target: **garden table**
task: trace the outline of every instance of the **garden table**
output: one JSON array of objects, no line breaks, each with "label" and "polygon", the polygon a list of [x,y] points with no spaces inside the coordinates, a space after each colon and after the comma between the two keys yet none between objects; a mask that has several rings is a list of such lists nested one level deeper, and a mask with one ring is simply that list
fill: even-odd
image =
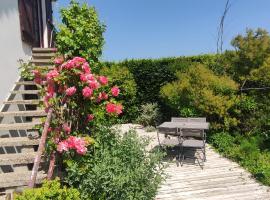
[{"label": "garden table", "polygon": [[181,129],[202,130],[208,130],[209,128],[209,123],[207,122],[164,122],[157,127],[158,140],[160,144],[159,136],[159,132],[160,133],[167,135],[176,136],[180,137],[180,131]]},{"label": "garden table", "polygon": [[158,130],[161,130],[161,133],[163,128],[166,129],[166,128],[171,129],[194,129],[205,130],[209,129],[209,123],[207,122],[164,122],[158,126]]}]

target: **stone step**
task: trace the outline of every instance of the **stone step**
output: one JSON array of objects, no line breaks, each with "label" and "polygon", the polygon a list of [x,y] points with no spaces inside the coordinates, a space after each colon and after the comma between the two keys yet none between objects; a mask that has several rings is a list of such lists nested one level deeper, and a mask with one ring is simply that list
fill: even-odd
[{"label": "stone step", "polygon": [[42,53],[46,52],[47,53],[48,52],[53,53],[51,52],[55,52],[58,50],[55,48],[32,48],[32,53]]},{"label": "stone step", "polygon": [[32,139],[28,137],[9,137],[7,138],[0,138],[0,145],[1,147],[6,146],[25,146],[38,145],[39,143],[39,139]]},{"label": "stone step", "polygon": [[[31,171],[27,171],[29,172],[20,172],[2,173],[0,175],[0,188],[9,188],[13,187],[24,186],[28,185],[30,179],[31,173]],[[46,173],[43,171],[39,171],[41,172],[38,172],[36,183],[41,183],[43,179],[47,178],[46,177]]]},{"label": "stone step", "polygon": [[55,66],[50,64],[49,65],[47,64],[41,64],[35,68],[38,70],[50,70],[55,68]]},{"label": "stone step", "polygon": [[34,53],[33,52],[32,57],[37,58],[46,58],[46,59],[55,57],[56,54],[54,53]]},{"label": "stone step", "polygon": [[40,90],[18,90],[16,91],[12,91],[9,93],[14,94],[39,94],[40,92]]},{"label": "stone step", "polygon": [[14,83],[17,85],[38,85],[33,81],[19,81]]},{"label": "stone step", "polygon": [[43,124],[40,122],[31,122],[29,123],[21,123],[5,124],[0,124],[0,130],[8,130],[6,131],[11,130],[29,130],[38,129],[34,126],[39,125]]},{"label": "stone step", "polygon": [[5,154],[0,154],[0,165],[10,165],[21,164],[25,164],[34,163],[34,160],[37,153],[35,152],[29,152],[25,153],[21,153]]},{"label": "stone step", "polygon": [[38,64],[53,64],[53,61],[50,59],[34,59],[29,61],[31,62],[29,63]]},{"label": "stone step", "polygon": [[15,105],[20,104],[28,104],[26,105],[32,104],[37,105],[42,101],[40,100],[12,100],[8,101],[4,101],[3,104],[8,104],[12,105],[10,104],[14,105],[15,103]]},{"label": "stone step", "polygon": [[16,85],[38,85],[33,81],[18,81],[20,82],[15,82]]},{"label": "stone step", "polygon": [[30,117],[28,116],[42,117],[47,115],[47,113],[43,110],[33,110],[31,111],[14,111],[8,112],[10,111],[6,112],[0,112],[0,117],[13,116],[22,116],[26,117],[26,116]]}]

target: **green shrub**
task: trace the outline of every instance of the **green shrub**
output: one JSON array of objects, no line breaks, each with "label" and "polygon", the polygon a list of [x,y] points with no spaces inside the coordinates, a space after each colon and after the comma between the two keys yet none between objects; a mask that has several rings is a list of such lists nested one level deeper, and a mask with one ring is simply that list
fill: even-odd
[{"label": "green shrub", "polygon": [[[103,34],[105,30],[105,26],[99,21],[97,12],[94,7],[90,7],[85,3],[81,7],[77,1],[72,0],[69,7],[61,9],[60,13],[61,13],[62,24],[60,24],[59,28],[59,32],[57,33],[56,40],[57,47],[59,52],[70,57],[79,56],[87,59],[90,64],[97,62],[102,53],[102,49],[104,42]],[[95,66],[91,66],[93,70]]]},{"label": "green shrub", "polygon": [[235,146],[235,138],[228,133],[226,132],[222,132],[220,133],[216,133],[210,137],[210,143],[221,153],[229,157],[233,155]]},{"label": "green shrub", "polygon": [[137,92],[136,84],[133,76],[126,67],[120,67],[116,65],[114,65],[110,67],[105,67],[101,68],[100,73],[109,77],[109,85],[113,86],[117,85],[119,87],[121,91],[118,97],[118,101],[122,101],[122,105],[124,106],[124,112],[121,118],[124,122],[130,122],[137,118],[138,111],[137,107],[138,107],[136,98]]},{"label": "green shrub", "polygon": [[235,106],[238,101],[238,97],[236,94],[238,87],[237,83],[225,75],[221,76],[215,75],[212,71],[202,64],[196,64],[183,71],[177,73],[177,80],[167,84],[161,88],[161,95],[164,101],[172,108],[177,111],[178,115],[187,117],[188,116],[206,116],[212,123],[211,127],[217,129],[223,128],[228,129],[232,126],[236,126],[238,122],[234,116]]},{"label": "green shrub", "polygon": [[260,134],[252,136],[242,136],[237,133],[233,134],[236,136],[233,136],[228,133],[215,133],[210,136],[210,143],[221,153],[227,157],[232,159],[238,162],[245,168],[253,174],[255,178],[263,183],[263,184],[270,185],[270,151],[265,148],[264,144],[265,140],[264,136]]},{"label": "green shrub", "polygon": [[160,113],[159,111],[158,104],[156,103],[148,103],[143,105],[142,105],[140,110],[140,114],[137,119],[137,122],[142,125],[145,126],[156,126],[159,121],[160,117]]},{"label": "green shrub", "polygon": [[133,75],[137,84],[138,98],[139,103],[142,104],[152,102],[157,102],[160,100],[159,93],[161,87],[167,83],[172,81],[176,79],[175,73],[176,71],[183,70],[187,69],[190,65],[196,63],[200,63],[204,64],[210,68],[217,72],[221,70],[219,68],[216,63],[217,55],[210,55],[206,54],[206,55],[193,56],[183,57],[185,56],[179,57],[173,57],[157,59],[137,59],[127,60],[120,62],[115,63],[111,62],[103,63],[106,65],[114,65],[116,64],[121,67],[127,67]]},{"label": "green shrub", "polygon": [[110,200],[147,200],[154,199],[158,186],[162,180],[162,170],[160,167],[162,157],[160,153],[147,153],[145,149],[147,141],[141,139],[133,132],[128,132],[121,137],[115,132],[109,129],[100,127],[98,132],[95,136],[98,146],[94,151],[94,156],[85,156],[76,161],[67,161],[67,174],[65,178],[67,183],[76,188],[81,192],[81,199]]},{"label": "green shrub", "polygon": [[77,189],[71,188],[67,188],[66,186],[62,187],[61,186],[59,179],[55,179],[57,180],[49,181],[45,181],[42,186],[41,188],[27,189],[25,189],[21,195],[15,195],[15,200],[80,200],[80,194]]}]

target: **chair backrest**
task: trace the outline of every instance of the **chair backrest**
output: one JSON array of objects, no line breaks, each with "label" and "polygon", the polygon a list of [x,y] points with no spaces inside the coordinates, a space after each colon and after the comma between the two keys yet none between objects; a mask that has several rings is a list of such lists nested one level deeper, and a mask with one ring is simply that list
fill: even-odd
[{"label": "chair backrest", "polygon": [[171,122],[188,122],[188,118],[182,118],[176,117],[172,117],[171,120]]},{"label": "chair backrest", "polygon": [[203,139],[204,137],[204,130],[194,129],[181,129],[180,134],[182,137],[194,137]]},{"label": "chair backrest", "polygon": [[188,121],[191,122],[206,122],[206,118],[188,118]]},{"label": "chair backrest", "polygon": [[180,133],[178,133],[177,128],[172,128],[162,127],[158,127],[158,132],[169,135],[180,135]]}]

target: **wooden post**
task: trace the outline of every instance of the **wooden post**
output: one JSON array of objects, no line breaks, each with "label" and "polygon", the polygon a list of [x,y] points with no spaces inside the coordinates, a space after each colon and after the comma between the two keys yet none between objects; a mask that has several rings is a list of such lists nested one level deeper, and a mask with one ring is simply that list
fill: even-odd
[{"label": "wooden post", "polygon": [[41,157],[44,151],[45,147],[46,139],[47,139],[48,129],[49,128],[52,115],[52,108],[50,108],[48,112],[48,114],[45,122],[44,127],[41,138],[40,140],[38,149],[37,154],[34,161],[34,165],[32,171],[30,179],[28,186],[31,188],[33,188],[35,185],[36,180],[39,166],[40,165]]},{"label": "wooden post", "polygon": [[57,152],[53,151],[50,156],[50,160],[49,169],[47,175],[47,179],[50,180],[52,179],[50,178],[52,178],[55,166],[56,157],[56,153]]}]

